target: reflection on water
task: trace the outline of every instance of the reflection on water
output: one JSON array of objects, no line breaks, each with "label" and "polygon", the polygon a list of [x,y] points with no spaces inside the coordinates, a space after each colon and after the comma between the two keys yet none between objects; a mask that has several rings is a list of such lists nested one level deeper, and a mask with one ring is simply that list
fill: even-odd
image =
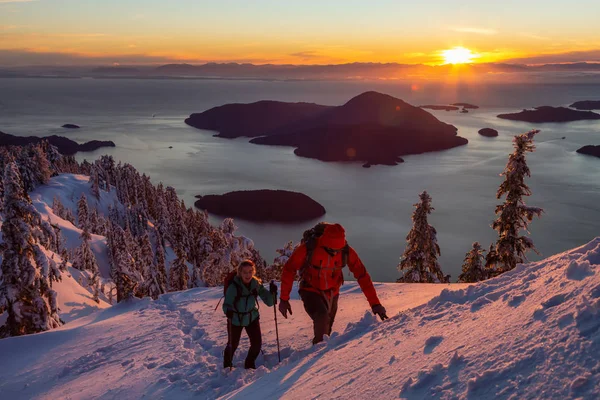
[{"label": "reflection on water", "polygon": [[[357,249],[375,280],[392,281],[398,277],[396,266],[410,228],[413,205],[423,189],[432,194],[434,210],[429,222],[437,229],[443,270],[457,279],[464,256],[473,241],[479,241],[486,249],[496,236],[489,226],[494,217],[495,195],[511,146],[512,135],[534,128],[530,124],[498,119],[495,114],[543,104],[564,105],[576,100],[594,99],[599,87],[543,85],[534,87],[501,86],[452,89],[438,86],[411,93],[410,85],[359,83],[110,80],[0,79],[1,100],[4,106],[0,111],[0,130],[19,135],[37,135],[60,134],[79,141],[95,139],[116,141],[117,147],[79,154],[78,159],[92,159],[106,152],[150,175],[154,182],[162,181],[175,188],[189,206],[197,194],[221,193],[244,189],[286,189],[306,193],[327,208],[326,220],[340,222],[346,227],[349,243]],[[227,140],[212,137],[211,133],[187,127],[182,121],[189,113],[230,102],[247,102],[265,99],[340,104],[364,90],[378,90],[401,98],[412,104],[464,101],[482,105],[482,109],[465,114],[441,111],[432,112],[440,119],[458,127],[460,135],[469,139],[469,145],[443,152],[405,157],[405,163],[395,167],[381,166],[365,169],[358,164],[324,162],[296,157],[291,149],[251,145],[244,139]],[[537,151],[527,157],[533,176],[527,181],[534,192],[526,203],[543,207],[546,214],[531,224],[531,236],[544,257],[584,243],[600,233],[600,160],[574,153],[583,144],[600,144],[600,122],[587,121],[565,124],[534,125],[543,131],[536,137]],[[302,231],[317,221],[294,225],[256,224],[237,220],[241,233],[251,237],[268,261],[276,256],[275,249],[289,240],[299,240]],[[500,130],[499,138],[487,138],[477,135],[477,129],[491,127]],[[79,130],[60,129],[63,123],[75,123],[83,127]]]}]

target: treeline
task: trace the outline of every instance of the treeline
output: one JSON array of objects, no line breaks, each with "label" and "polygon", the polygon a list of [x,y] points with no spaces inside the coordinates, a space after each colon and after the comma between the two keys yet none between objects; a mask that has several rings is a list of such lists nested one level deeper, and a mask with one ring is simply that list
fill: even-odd
[{"label": "treeline", "polygon": [[[536,216],[543,214],[543,209],[526,205],[523,197],[531,195],[531,191],[525,182],[525,178],[530,176],[530,170],[526,162],[526,153],[536,150],[532,140],[539,130],[533,130],[527,133],[515,136],[513,140],[514,151],[510,155],[506,166],[502,174],[504,178],[496,194],[497,199],[505,198],[504,202],[495,207],[496,218],[491,227],[498,232],[498,240],[491,244],[487,253],[478,242],[474,242],[470,251],[466,254],[458,282],[475,282],[485,280],[515,268],[517,264],[526,261],[526,252],[530,250],[536,251],[533,241],[525,235],[520,235],[520,231],[527,231],[528,224]],[[435,209],[431,206],[432,198],[425,190],[420,196],[420,202],[416,204],[412,219],[414,224],[407,237],[407,246],[397,268],[404,274],[397,282],[417,283],[440,283],[449,282],[450,275],[444,275],[438,262],[440,252],[435,228],[428,223],[427,216]]]},{"label": "treeline", "polygon": [[[7,312],[8,319],[0,330],[0,336],[13,336],[49,330],[61,324],[52,283],[61,280],[61,271],[66,271],[69,260],[73,267],[89,273],[88,285],[92,288],[94,300],[99,301],[99,295],[105,287],[100,282],[99,266],[90,245],[94,235],[106,236],[110,274],[113,283],[106,294],[110,300],[114,295],[118,301],[134,296],[141,297],[150,296],[156,299],[160,294],[200,286],[211,286],[221,284],[225,275],[243,259],[252,259],[258,267],[258,275],[268,279],[272,274],[250,239],[235,236],[236,227],[232,219],[225,219],[219,227],[210,226],[207,213],[187,207],[178,197],[174,188],[152,184],[148,176],[139,173],[129,164],[116,163],[111,156],[103,156],[92,163],[85,161],[79,165],[72,157],[62,156],[46,142],[34,145],[0,148],[0,166],[3,172],[0,182],[0,210],[3,216],[1,249],[3,256],[0,277],[0,314]],[[61,173],[75,173],[89,176],[91,196],[96,198],[95,204],[99,204],[104,192],[114,191],[118,200],[108,206],[108,215],[102,215],[83,193],[78,201],[75,213],[55,197],[52,206],[53,212],[81,229],[81,245],[74,249],[67,249],[59,227],[42,218],[33,206],[28,193],[39,185],[47,183],[51,177]],[[59,265],[45,251],[52,251],[62,259]]]}]

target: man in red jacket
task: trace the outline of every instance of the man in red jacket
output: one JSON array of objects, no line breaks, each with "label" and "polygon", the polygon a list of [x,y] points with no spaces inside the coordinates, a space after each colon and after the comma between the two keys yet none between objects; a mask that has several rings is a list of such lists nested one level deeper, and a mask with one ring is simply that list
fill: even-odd
[{"label": "man in red jacket", "polygon": [[[380,303],[371,279],[363,264],[354,249],[348,246],[345,237],[345,231],[340,224],[325,224],[323,234],[317,239],[309,261],[308,256],[311,252],[307,247],[307,243],[303,243],[297,247],[283,268],[281,279],[281,291],[279,309],[282,315],[287,319],[287,313],[293,315],[289,301],[291,289],[296,276],[296,272],[300,270],[299,293],[304,305],[305,310],[314,322],[314,333],[313,344],[321,342],[325,334],[330,335],[337,310],[340,287],[343,283],[343,269],[345,261],[366,297],[373,312],[383,320],[388,318],[385,309]],[[342,257],[345,252],[347,257]]]}]

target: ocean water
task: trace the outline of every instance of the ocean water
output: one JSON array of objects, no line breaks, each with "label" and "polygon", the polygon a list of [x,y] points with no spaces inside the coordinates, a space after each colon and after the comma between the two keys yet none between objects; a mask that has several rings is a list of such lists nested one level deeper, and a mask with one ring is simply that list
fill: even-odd
[{"label": "ocean water", "polygon": [[[442,269],[456,281],[466,252],[476,240],[486,249],[496,236],[491,227],[495,205],[500,203],[495,196],[508,155],[512,150],[511,137],[534,128],[542,130],[536,137],[537,152],[526,156],[533,176],[527,181],[534,193],[525,202],[545,209],[543,216],[530,224],[530,234],[541,254],[529,253],[533,261],[582,244],[600,235],[600,159],[577,154],[574,150],[586,144],[600,144],[600,122],[577,122],[565,124],[531,124],[497,119],[497,114],[540,105],[567,105],[576,100],[600,99],[600,85],[563,84],[499,85],[453,85],[401,82],[287,82],[198,80],[49,79],[0,79],[0,131],[18,135],[63,135],[80,142],[95,139],[114,141],[118,146],[76,155],[79,160],[96,158],[101,154],[109,154],[151,176],[154,182],[173,186],[188,205],[192,205],[196,194],[215,194],[244,189],[286,189],[306,193],[328,209],[323,219],[345,225],[349,243],[356,249],[375,280],[393,282],[399,275],[396,266],[405,247],[405,238],[411,227],[411,216],[420,191],[426,190],[432,195],[434,211],[428,221],[437,229]],[[263,100],[302,101],[338,105],[367,90],[375,90],[398,97],[412,104],[470,102],[482,107],[467,114],[432,110],[440,120],[457,126],[460,135],[469,139],[469,145],[447,151],[404,157],[406,162],[398,166],[376,166],[366,170],[358,163],[327,163],[295,156],[291,148],[251,145],[243,138],[233,140],[214,138],[213,133],[188,127],[183,121],[189,114],[227,103]],[[259,224],[236,220],[240,233],[251,238],[268,261],[276,256],[275,250],[289,240],[298,241],[303,231],[318,221],[295,224]],[[482,127],[493,127],[501,132],[498,138],[483,138],[476,132]],[[71,130],[59,128],[64,123],[77,123],[83,129]],[[222,218],[211,216],[212,222],[219,223]]]}]

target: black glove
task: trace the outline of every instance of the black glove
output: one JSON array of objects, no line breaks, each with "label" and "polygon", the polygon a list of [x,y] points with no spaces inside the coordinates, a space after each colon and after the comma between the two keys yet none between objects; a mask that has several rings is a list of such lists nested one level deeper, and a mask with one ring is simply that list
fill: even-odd
[{"label": "black glove", "polygon": [[274,294],[276,297],[278,290],[277,285],[276,285],[274,280],[273,279],[270,283],[269,288],[270,293]]},{"label": "black glove", "polygon": [[230,309],[226,311],[226,315],[228,319],[232,319],[234,314],[233,310]]},{"label": "black glove", "polygon": [[287,313],[289,310],[289,314],[292,315],[292,310],[289,301],[280,299],[280,303],[279,306],[279,310],[284,317],[285,318],[287,319]]},{"label": "black glove", "polygon": [[386,319],[388,319],[388,317],[386,314],[386,309],[380,304],[376,304],[372,306],[372,312],[380,317],[382,321]]}]

